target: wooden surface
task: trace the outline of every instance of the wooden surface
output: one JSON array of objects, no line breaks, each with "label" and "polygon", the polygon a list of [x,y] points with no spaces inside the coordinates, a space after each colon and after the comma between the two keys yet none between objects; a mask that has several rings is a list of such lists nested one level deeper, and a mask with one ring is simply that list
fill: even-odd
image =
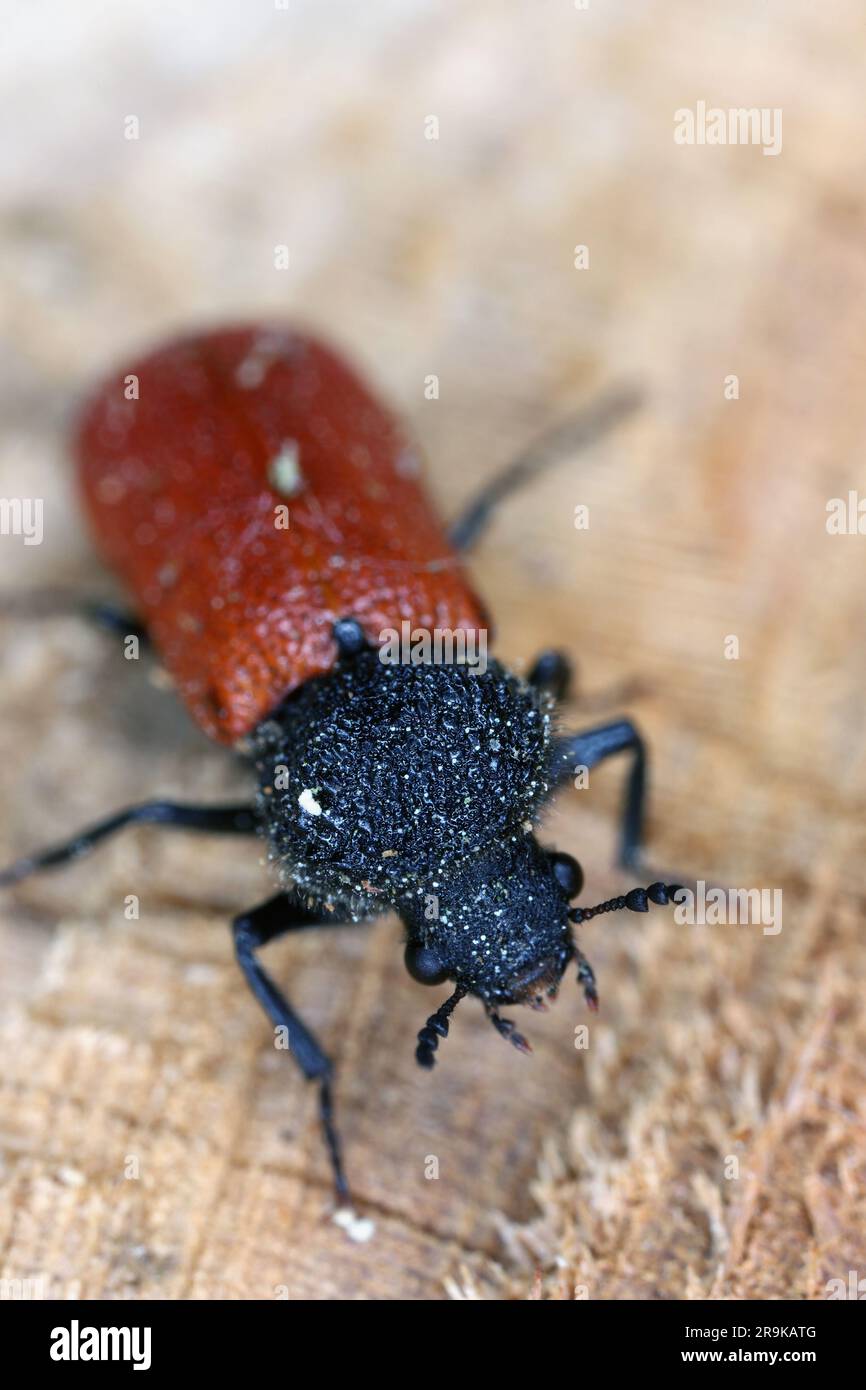
[{"label": "wooden surface", "polygon": [[[584,931],[603,997],[584,1052],[572,1044],[586,1011],[571,985],[548,1016],[526,1015],[532,1058],[506,1047],[471,1004],[463,1005],[434,1075],[415,1068],[412,1040],[434,997],[404,975],[398,925],[317,933],[271,948],[271,965],[335,1055],[348,1164],[374,1239],[355,1245],[333,1226],[312,1098],[279,1054],[233,963],[226,920],[269,890],[255,849],[149,831],[129,835],[84,864],[3,894],[0,927],[0,1276],[88,1297],[406,1298],[826,1297],[828,1280],[866,1274],[866,1162],[864,616],[865,537],[827,535],[826,501],[866,487],[863,320],[866,312],[862,13],[857,3],[662,3],[446,3],[381,8],[300,3],[281,13],[229,4],[121,7],[109,14],[88,1],[23,13],[8,32],[6,83],[16,137],[4,151],[1,495],[45,498],[44,544],[0,537],[2,589],[108,593],[76,514],[64,444],[67,415],[93,373],[179,326],[268,313],[312,324],[352,354],[404,414],[430,459],[432,487],[446,515],[533,434],[620,378],[642,383],[646,407],[628,426],[508,507],[475,559],[472,574],[497,615],[500,655],[520,668],[544,645],[562,644],[579,663],[581,692],[566,721],[588,723],[624,707],[609,695],[622,682],[653,747],[651,861],[731,885],[784,890],[784,928],[677,926],[669,912],[599,921]],[[217,799],[244,787],[244,769],[194,731],[154,669],[72,618],[7,614],[2,624],[0,789],[4,859],[60,836],[109,808],[156,793]],[[553,807],[543,838],[582,859],[591,902],[631,884],[611,871],[620,771],[611,765]],[[783,150],[676,145],[673,112],[696,103],[783,109]],[[574,270],[574,245],[590,247],[590,269]],[[276,244],[290,246],[289,270],[273,269]],[[140,116],[141,139],[123,140],[128,114]],[[590,507],[590,529],[574,530],[575,505]],[[140,897],[140,920],[124,920],[127,895]],[[424,377],[436,373],[440,398],[425,400]],[[439,141],[424,139],[429,114],[440,118]]]}]

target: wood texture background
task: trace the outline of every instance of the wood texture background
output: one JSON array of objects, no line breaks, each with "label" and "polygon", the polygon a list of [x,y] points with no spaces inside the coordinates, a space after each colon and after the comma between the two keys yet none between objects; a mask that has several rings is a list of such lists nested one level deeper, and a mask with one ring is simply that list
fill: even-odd
[{"label": "wood texture background", "polygon": [[[109,592],[81,528],[64,443],[69,412],[93,374],[179,326],[266,314],[312,323],[349,352],[409,420],[430,461],[432,491],[448,515],[530,436],[620,378],[641,382],[647,405],[627,426],[505,509],[472,567],[497,616],[500,654],[520,668],[544,645],[562,644],[580,664],[581,697],[566,714],[575,725],[619,710],[618,684],[653,744],[651,859],[735,886],[784,889],[784,930],[768,937],[757,926],[677,927],[668,912],[598,922],[585,930],[603,997],[586,1052],[572,1046],[585,1012],[574,987],[548,1016],[527,1016],[534,1057],[518,1057],[466,1003],[432,1077],[416,1072],[412,1039],[435,997],[404,976],[397,923],[318,933],[273,947],[269,961],[336,1056],[347,1161],[375,1238],[356,1246],[329,1222],[327,1177],[311,1097],[280,1054],[233,964],[226,919],[267,892],[267,875],[247,846],[144,832],[129,835],[86,863],[3,894],[0,924],[0,1276],[83,1297],[384,1298],[826,1297],[828,1279],[866,1276],[864,732],[864,537],[826,534],[826,500],[866,487],[864,30],[857,2],[593,0],[585,12],[562,0],[380,5],[293,3],[287,12],[232,3],[99,5],[22,7],[6,28],[4,186],[1,495],[45,498],[44,544],[0,537],[2,591]],[[3,858],[59,837],[108,808],[156,793],[217,799],[244,786],[244,770],[192,730],[157,671],[73,618],[6,613],[1,624],[0,784]],[[544,834],[584,862],[591,902],[625,885],[610,869],[621,771],[610,766],[554,806]],[[696,104],[782,108],[783,152],[674,144],[674,110]],[[140,921],[123,920],[127,894],[141,897]],[[590,530],[573,529],[576,504],[590,506]],[[576,243],[590,247],[589,270],[572,268]],[[290,246],[289,271],[272,268],[278,243]],[[427,374],[440,376],[440,399],[424,400]],[[142,123],[138,142],[122,138],[128,114]],[[723,397],[728,374],[740,377],[739,400]]]}]

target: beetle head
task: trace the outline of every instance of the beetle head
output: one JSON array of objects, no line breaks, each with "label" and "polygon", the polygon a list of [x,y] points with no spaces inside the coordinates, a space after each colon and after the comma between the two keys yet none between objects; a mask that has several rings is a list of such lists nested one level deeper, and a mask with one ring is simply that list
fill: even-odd
[{"label": "beetle head", "polygon": [[531,835],[525,834],[490,849],[486,854],[470,856],[455,872],[421,888],[400,910],[409,932],[405,956],[408,971],[418,982],[436,985],[452,980],[456,990],[420,1032],[417,1058],[422,1065],[431,1066],[438,1038],[447,1035],[449,1017],[459,999],[469,992],[479,997],[496,1029],[523,1051],[529,1046],[510,1022],[499,1017],[498,1008],[507,1004],[526,1004],[535,1009],[545,1009],[558,990],[563,973],[575,953],[568,913],[570,900],[578,894],[582,885],[581,867],[568,855],[544,851]]}]

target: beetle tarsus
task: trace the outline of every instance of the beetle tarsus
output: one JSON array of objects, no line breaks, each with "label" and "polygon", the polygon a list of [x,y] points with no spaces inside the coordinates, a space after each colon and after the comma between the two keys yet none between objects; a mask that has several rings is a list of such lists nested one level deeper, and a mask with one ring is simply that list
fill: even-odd
[{"label": "beetle tarsus", "polygon": [[334,1108],[330,1077],[325,1076],[320,1083],[320,1120],[334,1176],[335,1196],[337,1206],[354,1210],[350,1191],[342,1160],[342,1148],[334,1119]]}]

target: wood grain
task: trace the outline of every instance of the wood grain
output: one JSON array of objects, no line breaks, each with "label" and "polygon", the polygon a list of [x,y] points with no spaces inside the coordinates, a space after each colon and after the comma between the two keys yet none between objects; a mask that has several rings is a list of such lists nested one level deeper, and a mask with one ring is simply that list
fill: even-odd
[{"label": "wood grain", "polygon": [[[417,1074],[412,1040],[434,997],[404,976],[397,924],[319,933],[271,949],[273,969],[335,1054],[348,1164],[375,1238],[358,1246],[332,1225],[312,1098],[275,1050],[233,963],[226,920],[269,890],[256,849],[142,830],[74,868],[4,894],[0,924],[0,1275],[87,1297],[391,1299],[486,1298],[827,1297],[829,1280],[866,1275],[864,1022],[866,855],[864,536],[827,534],[826,501],[866,487],[863,320],[866,309],[862,21],[854,0],[825,9],[796,0],[591,5],[492,3],[347,9],[339,26],[312,2],[255,17],[223,0],[209,6],[207,58],[190,2],[171,33],[135,5],[88,32],[96,0],[75,6],[81,61],[58,68],[35,56],[27,90],[12,46],[14,130],[0,233],[6,258],[0,495],[45,498],[44,544],[0,537],[2,590],[109,591],[77,517],[64,441],[69,410],[93,373],[179,326],[263,314],[310,323],[350,353],[400,410],[428,456],[432,487],[446,516],[530,437],[615,380],[639,380],[647,401],[639,417],[506,508],[473,562],[473,579],[497,616],[500,655],[522,668],[542,646],[563,645],[580,665],[580,697],[563,716],[575,726],[623,709],[609,694],[624,682],[653,747],[652,863],[730,885],[783,889],[784,926],[678,926],[665,911],[588,925],[585,944],[599,976],[603,1007],[581,1052],[573,1031],[588,1020],[575,987],[548,1016],[526,1015],[535,1055],[519,1058],[464,1004],[434,1075]],[[25,609],[2,617],[0,794],[4,859],[60,836],[110,807],[158,793],[217,799],[244,787],[244,770],[195,732],[158,673],[71,617],[28,617]],[[620,772],[611,766],[552,808],[545,837],[584,862],[590,902],[629,884],[611,871]],[[783,151],[674,144],[674,111],[697,103],[782,108]],[[141,140],[122,139],[127,113],[140,114]],[[290,246],[289,271],[274,270],[274,245]],[[589,270],[573,269],[575,245],[590,247]],[[575,505],[589,506],[589,530],[574,530]],[[141,899],[140,920],[123,918],[128,894]],[[439,115],[439,140],[424,139],[429,114]]]}]

